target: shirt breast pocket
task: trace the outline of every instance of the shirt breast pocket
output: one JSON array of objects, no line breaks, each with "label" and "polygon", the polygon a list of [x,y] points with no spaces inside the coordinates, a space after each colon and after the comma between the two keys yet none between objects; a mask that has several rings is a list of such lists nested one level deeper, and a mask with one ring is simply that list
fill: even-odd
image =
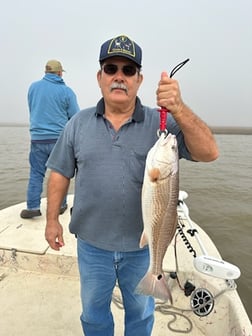
[{"label": "shirt breast pocket", "polygon": [[141,184],[143,183],[144,174],[146,159],[147,154],[141,154],[136,152],[132,150],[130,153],[129,158],[128,165],[129,169],[130,179],[135,182]]}]

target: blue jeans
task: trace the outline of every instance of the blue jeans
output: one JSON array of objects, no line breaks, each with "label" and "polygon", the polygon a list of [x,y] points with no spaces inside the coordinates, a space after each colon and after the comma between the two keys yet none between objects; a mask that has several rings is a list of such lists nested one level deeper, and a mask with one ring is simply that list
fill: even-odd
[{"label": "blue jeans", "polygon": [[117,281],[122,294],[123,301],[125,312],[125,336],[147,336],[151,335],[154,321],[154,307],[155,309],[154,299],[150,296],[139,295],[134,292],[137,285],[146,272],[149,266],[149,249],[144,249],[131,252],[113,252],[100,249],[88,244],[77,237],[78,261],[80,274],[82,307],[83,311],[80,317],[84,334],[86,336],[114,336],[114,322],[110,307],[113,290]]},{"label": "blue jeans", "polygon": [[[35,210],[40,209],[41,196],[43,189],[43,183],[46,171],[46,163],[53,148],[56,143],[31,143],[29,158],[30,166],[30,173],[28,186],[27,193],[27,209],[31,210]],[[66,205],[66,197],[62,204],[62,206]]]}]

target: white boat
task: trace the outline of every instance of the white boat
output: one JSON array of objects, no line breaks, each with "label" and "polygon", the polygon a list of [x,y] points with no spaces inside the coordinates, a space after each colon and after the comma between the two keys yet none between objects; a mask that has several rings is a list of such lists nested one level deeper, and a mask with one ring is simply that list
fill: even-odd
[{"label": "white boat", "polygon": [[[63,336],[82,336],[82,332],[79,317],[81,310],[78,273],[76,258],[76,238],[68,232],[68,226],[70,214],[68,209],[60,218],[64,231],[65,246],[58,252],[50,249],[44,237],[46,200],[42,199],[42,216],[29,220],[21,219],[19,213],[27,204],[22,203],[0,210],[0,336],[42,336],[46,335]],[[221,259],[219,252],[211,239],[197,224],[190,219],[188,209],[184,201],[186,193],[180,191],[180,201],[178,207],[179,223],[177,232],[167,251],[164,261],[165,272],[172,292],[173,305],[156,300],[155,324],[152,335],[157,336],[186,334],[192,336],[208,335],[223,336],[252,336],[252,326],[246,311],[237,292],[235,280],[240,275],[239,268]],[[118,288],[116,287],[111,308],[113,312],[115,323],[115,335],[120,336],[124,334],[124,315],[122,303]],[[73,201],[73,195],[68,196],[69,209]]]}]

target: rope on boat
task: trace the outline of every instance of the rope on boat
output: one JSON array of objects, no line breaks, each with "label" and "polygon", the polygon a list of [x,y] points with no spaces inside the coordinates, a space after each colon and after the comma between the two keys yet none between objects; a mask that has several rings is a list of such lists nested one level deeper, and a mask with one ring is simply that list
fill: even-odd
[{"label": "rope on boat", "polygon": [[[157,299],[155,303],[155,311],[164,315],[168,315],[173,316],[173,319],[167,323],[167,327],[171,332],[184,333],[191,333],[193,324],[188,316],[184,315],[184,312],[193,312],[198,310],[203,309],[208,305],[212,303],[220,296],[226,292],[231,290],[235,290],[237,286],[234,280],[226,280],[227,287],[223,289],[213,296],[209,301],[199,305],[194,308],[184,308],[171,305]],[[172,328],[172,324],[175,323],[178,317],[183,318],[189,323],[185,330],[179,329]],[[118,309],[123,310],[124,308],[122,300],[121,295],[114,292],[113,291],[112,300],[113,303]],[[164,273],[169,277],[170,272],[164,269]],[[116,285],[116,289],[118,289],[118,285]]]}]

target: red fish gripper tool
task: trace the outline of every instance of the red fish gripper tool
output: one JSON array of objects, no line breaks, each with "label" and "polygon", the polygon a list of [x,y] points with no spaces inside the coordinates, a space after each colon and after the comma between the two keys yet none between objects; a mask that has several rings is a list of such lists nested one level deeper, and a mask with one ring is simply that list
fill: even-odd
[{"label": "red fish gripper tool", "polygon": [[[168,131],[166,127],[167,115],[168,111],[169,112],[165,107],[161,107],[161,108],[157,110],[160,114],[160,127],[157,133],[159,137],[162,133],[166,133],[164,134],[167,135]],[[170,74],[170,78],[172,78],[175,73],[183,66],[189,61],[189,58],[184,61],[180,63],[174,67]]]},{"label": "red fish gripper tool", "polygon": [[161,107],[158,111],[160,114],[160,126],[158,132],[159,137],[161,134],[162,133],[168,134],[167,133],[166,123],[167,119],[167,113],[169,112],[165,107]]}]

